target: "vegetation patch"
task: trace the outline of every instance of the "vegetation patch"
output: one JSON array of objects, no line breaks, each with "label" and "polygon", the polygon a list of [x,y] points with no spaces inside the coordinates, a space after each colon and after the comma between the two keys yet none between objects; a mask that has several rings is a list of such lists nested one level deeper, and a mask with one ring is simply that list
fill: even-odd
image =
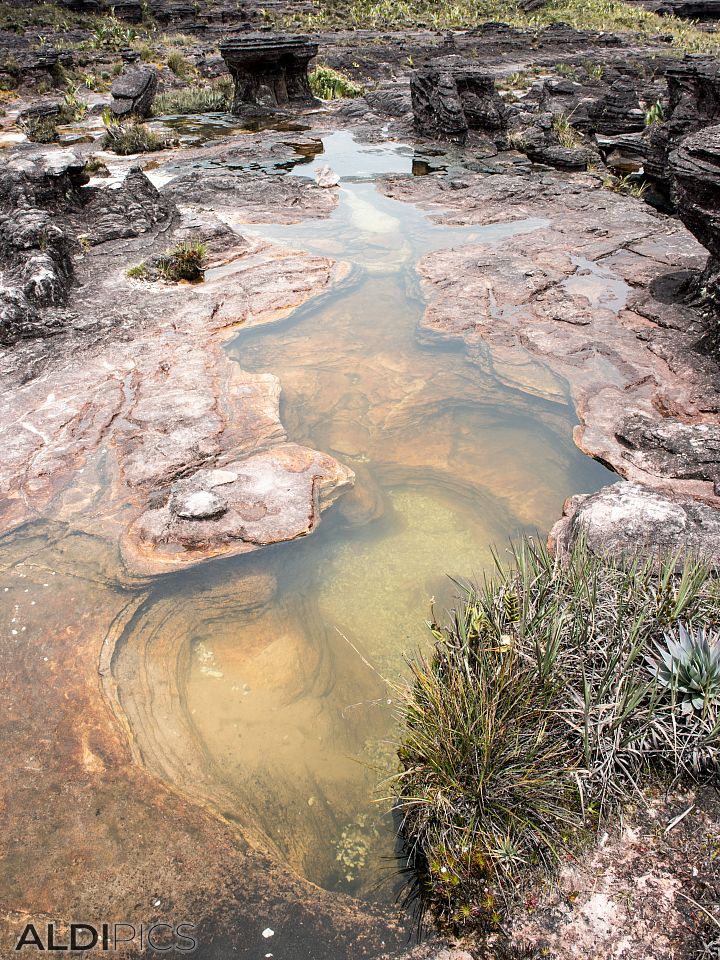
[{"label": "vegetation patch", "polygon": [[319,66],[309,74],[310,84],[313,94],[320,99],[329,100],[348,98],[356,98],[362,95],[364,91],[362,87],[356,84],[349,78],[343,74],[327,66]]},{"label": "vegetation patch", "polygon": [[450,0],[316,0],[316,12],[291,19],[308,29],[356,28],[361,29],[398,30],[417,28],[446,29],[466,29],[488,22],[504,22],[515,26],[539,29],[560,22],[581,30],[636,33],[646,37],[671,35],[674,47],[683,52],[719,52],[720,42],[718,35],[704,32],[691,22],[670,16],[661,16],[619,0],[551,0],[536,10],[524,12],[515,0],[464,0],[463,4]]},{"label": "vegetation patch", "polygon": [[156,133],[140,121],[135,119],[120,121],[111,114],[108,109],[102,113],[105,126],[105,133],[102,140],[102,147],[119,155],[130,155],[143,152],[153,152],[168,148],[173,144],[170,140]]},{"label": "vegetation patch", "polygon": [[453,927],[496,928],[517,893],[571,849],[579,847],[625,800],[641,797],[643,788],[659,778],[667,783],[717,776],[720,754],[720,586],[713,572],[698,562],[617,561],[596,557],[580,542],[566,559],[556,558],[543,547],[527,540],[480,586],[467,586],[447,627],[429,623],[436,641],[433,656],[412,661],[414,682],[405,692],[406,733],[399,751],[401,770],[393,780],[403,833],[414,858],[423,900],[441,924]]},{"label": "vegetation patch", "polygon": [[232,102],[233,84],[231,78],[223,77],[210,84],[202,86],[191,86],[178,90],[165,92],[156,96],[153,105],[153,115],[158,116],[164,116],[176,114],[190,114],[212,112],[223,112],[228,110]]},{"label": "vegetation patch", "polygon": [[152,282],[160,279],[173,283],[184,281],[194,283],[204,279],[204,271],[207,254],[206,245],[200,240],[188,240],[180,243],[167,252],[131,268],[125,272],[128,278]]}]

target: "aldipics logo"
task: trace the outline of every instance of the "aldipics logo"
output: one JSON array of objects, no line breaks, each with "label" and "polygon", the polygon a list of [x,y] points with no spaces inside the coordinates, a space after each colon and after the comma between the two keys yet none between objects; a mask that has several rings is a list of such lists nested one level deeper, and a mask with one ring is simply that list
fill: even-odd
[{"label": "aldipics logo", "polygon": [[102,923],[99,927],[85,923],[73,923],[63,926],[64,932],[60,932],[60,925],[50,922],[42,929],[31,923],[26,924],[15,945],[15,951],[32,950],[46,952],[79,952],[90,951],[113,952],[130,946],[163,954],[190,954],[196,950],[197,942],[193,935],[194,925],[188,922],[173,924],[161,922],[137,925],[125,922],[115,923]]}]

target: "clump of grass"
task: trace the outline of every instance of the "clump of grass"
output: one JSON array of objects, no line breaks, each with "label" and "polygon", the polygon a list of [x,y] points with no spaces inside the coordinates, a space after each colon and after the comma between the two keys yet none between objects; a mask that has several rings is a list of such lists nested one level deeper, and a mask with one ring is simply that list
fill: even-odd
[{"label": "clump of grass", "polygon": [[89,43],[90,47],[97,49],[103,48],[117,50],[130,46],[137,38],[137,31],[113,15],[109,14],[99,19],[92,32]]},{"label": "clump of grass", "polygon": [[172,50],[167,57],[167,64],[170,70],[179,78],[185,78],[191,74],[194,69],[188,59],[178,50]]},{"label": "clump of grass", "polygon": [[162,278],[170,282],[186,281],[191,282],[197,282],[203,279],[206,256],[206,245],[200,241],[188,240],[180,243],[157,261],[158,270]]},{"label": "clump of grass", "polygon": [[364,91],[362,87],[356,84],[349,78],[343,74],[327,66],[318,66],[309,75],[310,84],[313,94],[321,99],[328,100],[347,98],[356,98],[362,95]]},{"label": "clump of grass", "polygon": [[572,125],[570,116],[564,114],[560,114],[554,117],[552,126],[558,142],[562,147],[569,148],[577,147],[581,142],[581,138],[578,133]]},{"label": "clump of grass", "polygon": [[131,279],[145,280],[149,278],[149,272],[145,263],[141,263],[130,268],[126,271],[126,276]]},{"label": "clump of grass", "polygon": [[603,180],[603,186],[613,192],[633,197],[637,199],[643,199],[649,187],[647,181],[639,181],[631,174],[627,174],[619,177],[611,176],[606,176]]},{"label": "clump of grass", "polygon": [[154,132],[143,123],[136,119],[120,121],[111,114],[109,110],[104,110],[103,115],[103,121],[105,125],[105,133],[102,140],[102,147],[119,155],[130,155],[143,152],[153,152],[165,149],[171,145],[167,139]]},{"label": "clump of grass", "polygon": [[687,713],[675,682],[647,668],[663,637],[680,624],[716,626],[720,620],[720,585],[710,569],[692,560],[614,560],[593,555],[581,540],[566,558],[555,557],[544,547],[526,540],[479,586],[467,586],[446,628],[429,623],[436,641],[434,655],[413,661],[414,682],[405,692],[406,732],[399,752],[402,768],[393,781],[404,836],[415,855],[423,897],[442,924],[496,927],[515,893],[582,840],[628,797],[636,797],[652,778],[677,779],[716,776],[720,762],[720,696],[706,697],[701,712]]},{"label": "clump of grass", "polygon": [[158,116],[164,116],[174,114],[188,114],[225,111],[229,109],[232,100],[233,84],[231,79],[223,77],[208,85],[187,87],[180,90],[163,93],[156,97],[153,104],[153,115]]},{"label": "clump of grass", "polygon": [[85,165],[85,172],[89,175],[99,177],[105,177],[110,175],[110,172],[104,160],[95,156],[90,156]]},{"label": "clump of grass", "polygon": [[31,142],[44,144],[54,142],[58,136],[57,126],[59,121],[57,116],[45,116],[43,117],[28,117],[18,122],[18,126]]}]

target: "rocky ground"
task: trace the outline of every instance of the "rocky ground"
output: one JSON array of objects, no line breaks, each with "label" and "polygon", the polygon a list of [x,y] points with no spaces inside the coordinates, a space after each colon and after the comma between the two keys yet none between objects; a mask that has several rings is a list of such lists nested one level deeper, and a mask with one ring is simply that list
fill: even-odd
[{"label": "rocky ground", "polygon": [[[582,530],[599,549],[693,549],[714,563],[720,559],[720,432],[718,326],[720,68],[712,58],[677,60],[660,37],[652,49],[620,36],[553,27],[539,34],[494,24],[461,34],[340,32],[322,36],[322,61],[369,85],[362,98],[332,102],[292,120],[307,129],[271,129],[124,159],[98,149],[98,112],[111,101],[108,89],[84,90],[92,110],[85,122],[60,125],[60,141],[43,145],[23,139],[29,110],[54,111],[46,91],[61,70],[102,74],[133,60],[132,51],[87,47],[83,32],[0,34],[14,88],[6,96],[0,176],[0,387],[2,580],[3,819],[7,843],[0,886],[4,948],[27,918],[87,921],[201,917],[202,957],[399,957],[409,950],[407,927],[375,907],[321,891],[279,862],[264,839],[222,815],[221,798],[167,787],[174,777],[146,771],[154,749],[169,769],[193,764],[191,755],[164,747],[136,741],[126,715],[139,705],[118,702],[111,667],[115,646],[159,575],[187,569],[312,533],[325,510],[355,482],[351,469],[325,453],[288,442],[279,411],[282,374],[249,374],[227,356],[222,346],[237,327],[276,321],[344,276],[345,265],[243,236],[242,223],[321,221],[335,208],[337,192],[277,172],[320,149],[323,132],[348,128],[367,142],[392,138],[415,143],[419,176],[387,178],[379,186],[388,196],[420,205],[442,223],[483,225],[531,218],[543,224],[496,247],[466,246],[426,258],[419,269],[428,304],[420,336],[462,341],[472,361],[513,388],[549,400],[571,398],[577,410],[576,444],[629,481],[569,502],[551,537],[561,550]],[[507,941],[420,947],[409,956],[462,960],[465,956],[708,957],[718,899],[716,798],[707,790],[654,798],[590,853],[517,910]],[[188,31],[183,53],[207,79],[224,70],[215,46],[231,27],[264,22],[254,4],[215,6],[211,17],[179,3],[155,10],[160,24]],[[128,277],[127,271],[190,238],[206,243],[209,271],[201,284],[173,284]],[[232,585],[233,603],[244,610],[263,603],[275,586],[260,575]],[[154,676],[159,714],[176,694],[170,674]],[[303,12],[310,4],[264,4],[273,13]],[[105,179],[86,161],[100,155],[112,174]],[[163,66],[159,86],[179,87],[178,77]],[[659,102],[663,121],[646,127],[646,113]],[[115,11],[134,20],[141,7],[129,2]],[[130,86],[117,101],[144,96],[148,90]]]}]

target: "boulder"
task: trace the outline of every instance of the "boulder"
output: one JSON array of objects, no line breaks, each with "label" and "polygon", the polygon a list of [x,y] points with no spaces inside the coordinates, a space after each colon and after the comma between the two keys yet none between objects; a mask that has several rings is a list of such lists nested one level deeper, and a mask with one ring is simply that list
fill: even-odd
[{"label": "boulder", "polygon": [[624,77],[615,81],[605,93],[592,102],[588,109],[589,118],[594,132],[605,135],[625,134],[643,131],[645,127],[645,112],[640,105],[636,82],[631,77]]},{"label": "boulder", "polygon": [[584,536],[589,547],[594,553],[616,557],[641,555],[670,556],[689,553],[711,564],[720,564],[720,510],[690,498],[673,497],[635,483],[618,482],[593,494],[570,497],[565,503],[562,517],[551,530],[549,543],[560,554],[568,552],[579,537]]},{"label": "boulder", "polygon": [[447,58],[413,74],[411,81],[411,100],[416,127],[421,134],[437,139],[465,144],[469,129],[493,134],[505,130],[507,123],[507,108],[496,90],[493,76],[458,58]]},{"label": "boulder", "polygon": [[153,101],[157,90],[158,82],[157,73],[152,67],[141,66],[128,69],[112,84],[111,91],[113,97],[110,108],[117,117],[135,116],[141,118],[147,117],[150,113]]},{"label": "boulder", "polygon": [[233,114],[241,116],[270,114],[290,108],[305,108],[320,104],[311,91],[308,75],[308,64],[318,53],[318,45],[305,36],[249,34],[223,42],[220,47],[220,52],[234,80]]},{"label": "boulder", "polygon": [[158,224],[167,223],[176,210],[174,204],[160,193],[145,175],[139,166],[132,166],[122,185],[117,188],[86,188],[83,215],[84,230],[90,244],[95,245],[114,240],[135,237],[147,232]]}]

